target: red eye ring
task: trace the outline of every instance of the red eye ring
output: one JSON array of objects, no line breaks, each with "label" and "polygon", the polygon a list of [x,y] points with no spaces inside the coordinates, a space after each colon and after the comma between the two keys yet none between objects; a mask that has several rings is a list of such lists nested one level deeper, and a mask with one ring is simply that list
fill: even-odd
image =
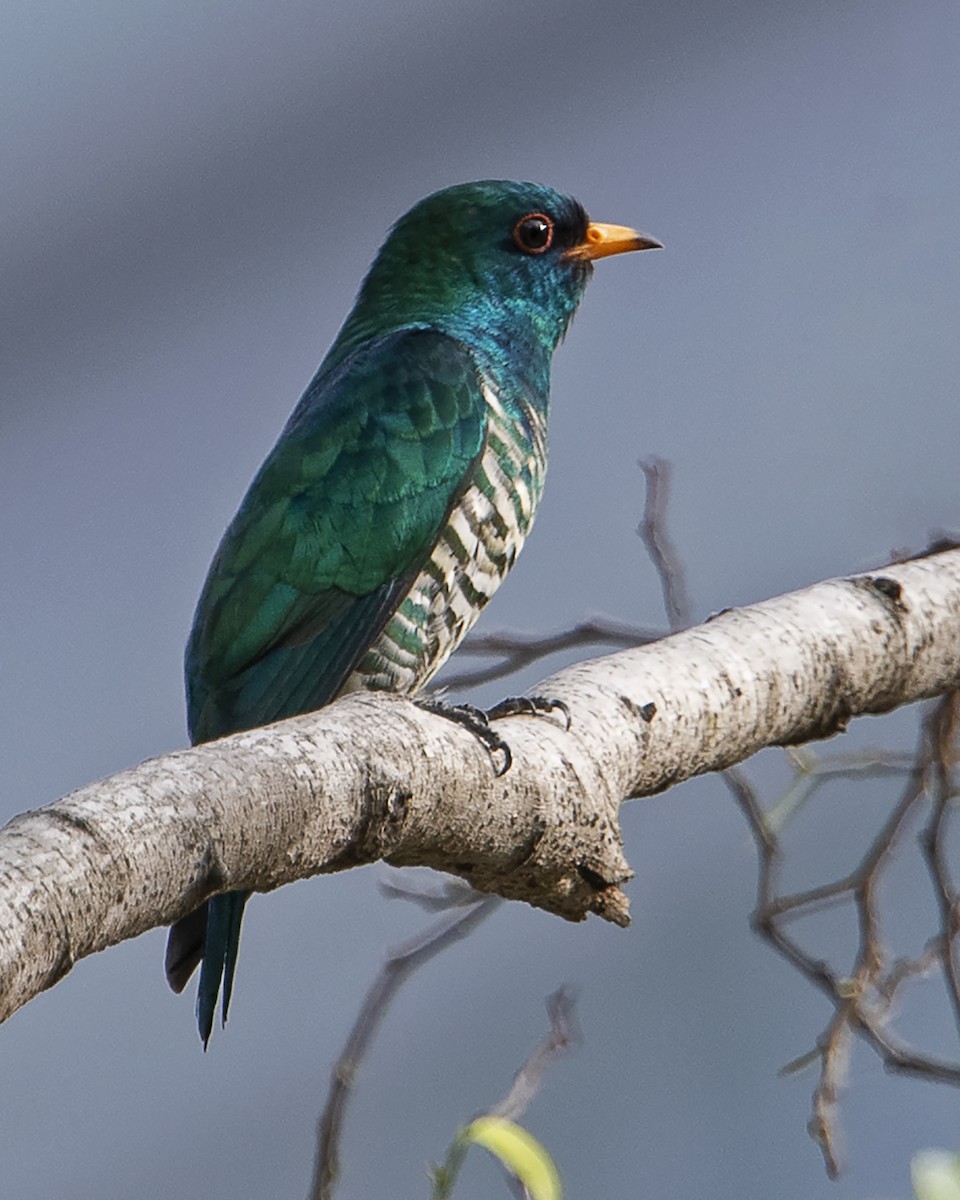
[{"label": "red eye ring", "polygon": [[551,247],[554,237],[554,223],[552,217],[540,212],[533,212],[523,216],[516,222],[512,234],[515,245],[523,252],[529,254],[542,254]]}]

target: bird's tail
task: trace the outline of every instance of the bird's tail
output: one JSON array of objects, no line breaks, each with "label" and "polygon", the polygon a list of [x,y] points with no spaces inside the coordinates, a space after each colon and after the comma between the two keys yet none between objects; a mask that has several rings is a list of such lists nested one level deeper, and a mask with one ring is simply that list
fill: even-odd
[{"label": "bird's tail", "polygon": [[249,893],[236,891],[214,897],[208,903],[206,931],[197,1000],[197,1014],[200,1036],[206,1049],[212,1031],[217,1000],[222,985],[222,1023],[226,1024],[234,979],[244,907]]},{"label": "bird's tail", "polygon": [[182,991],[197,965],[201,964],[197,1001],[197,1016],[200,1035],[206,1050],[212,1031],[217,1000],[222,988],[222,1022],[226,1023],[232,991],[244,908],[249,892],[235,891],[215,897],[172,927],[168,939],[166,959],[166,974],[171,987],[178,992]]}]

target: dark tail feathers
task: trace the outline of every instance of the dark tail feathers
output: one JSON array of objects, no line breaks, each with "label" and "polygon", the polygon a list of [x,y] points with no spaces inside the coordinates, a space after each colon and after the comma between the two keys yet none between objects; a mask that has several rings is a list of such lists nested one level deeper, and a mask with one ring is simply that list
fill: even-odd
[{"label": "dark tail feathers", "polygon": [[181,993],[198,964],[202,962],[197,1001],[197,1016],[200,1035],[205,1049],[212,1032],[217,1000],[222,985],[222,1023],[226,1023],[233,986],[244,906],[249,892],[231,892],[215,897],[171,927],[168,939],[165,962],[166,977],[172,989]]}]

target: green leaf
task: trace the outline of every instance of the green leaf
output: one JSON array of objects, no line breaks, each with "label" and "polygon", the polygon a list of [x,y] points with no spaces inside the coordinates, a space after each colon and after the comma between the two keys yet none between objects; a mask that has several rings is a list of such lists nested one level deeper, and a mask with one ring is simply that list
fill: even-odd
[{"label": "green leaf", "polygon": [[489,1150],[518,1178],[534,1200],[562,1200],[562,1189],[559,1175],[552,1159],[546,1150],[526,1129],[504,1118],[493,1116],[481,1116],[471,1123],[464,1132],[464,1138]]},{"label": "green leaf", "polygon": [[960,1155],[941,1150],[925,1150],[917,1153],[913,1158],[911,1165],[911,1171],[915,1200],[960,1200]]}]

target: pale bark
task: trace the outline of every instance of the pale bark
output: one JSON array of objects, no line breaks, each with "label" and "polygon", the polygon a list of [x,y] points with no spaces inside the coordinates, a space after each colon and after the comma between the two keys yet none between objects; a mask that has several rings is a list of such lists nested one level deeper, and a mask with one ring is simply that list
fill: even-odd
[{"label": "pale bark", "polygon": [[393,695],[353,695],[314,714],[149,761],[10,822],[0,837],[0,1020],[63,976],[79,958],[181,916],[214,891],[237,888],[265,891],[299,878],[382,859],[397,865],[427,865],[463,876],[476,886],[578,920],[591,912],[625,925],[629,907],[620,886],[631,876],[619,838],[618,808],[623,800],[659,792],[690,776],[731,766],[767,746],[797,743],[837,733],[855,715],[880,712],[960,686],[960,550],[951,550],[862,576],[829,582],[748,608],[729,611],[688,632],[561,671],[534,690],[567,704],[571,728],[552,717],[514,717],[496,724],[513,752],[512,769],[498,777],[489,752],[465,729]]}]

